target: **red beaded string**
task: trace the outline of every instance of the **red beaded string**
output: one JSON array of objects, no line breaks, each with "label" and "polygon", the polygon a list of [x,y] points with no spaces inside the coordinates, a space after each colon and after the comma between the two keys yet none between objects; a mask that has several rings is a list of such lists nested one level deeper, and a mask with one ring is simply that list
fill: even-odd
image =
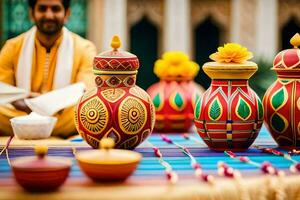
[{"label": "red beaded string", "polygon": [[278,156],[280,156],[287,160],[291,161],[293,163],[290,167],[289,170],[294,173],[298,172],[296,171],[300,172],[300,163],[292,158],[290,154],[288,154],[284,153],[272,148],[266,148],[258,146],[253,146],[256,148],[263,151],[263,152],[271,154]]},{"label": "red beaded string", "polygon": [[293,149],[287,153],[290,155],[299,155],[300,154],[300,150]]},{"label": "red beaded string", "polygon": [[151,142],[147,141],[148,143],[152,148],[156,157],[158,157],[159,161],[159,162],[165,169],[165,173],[168,180],[173,184],[176,184],[174,183],[178,182],[178,176],[176,172],[174,172],[172,167],[169,163],[165,161],[161,152],[159,148],[153,145]]},{"label": "red beaded string", "polygon": [[[218,169],[218,174],[221,176],[232,178],[241,177],[239,170],[235,170],[223,161],[219,161],[217,165]],[[203,144],[200,140],[195,137],[190,135],[190,134],[185,133],[181,135],[183,136],[182,137],[187,140],[190,140],[194,142],[199,144]]]},{"label": "red beaded string", "polygon": [[231,167],[226,163],[223,161],[219,161],[217,165],[218,167],[218,174],[221,176],[232,178],[240,178],[241,176],[241,174],[239,170],[236,170]]},{"label": "red beaded string", "polygon": [[194,169],[196,178],[201,178],[203,181],[208,182],[212,184],[214,183],[214,178],[213,176],[209,174],[203,173],[202,167],[196,160],[186,147],[183,146],[173,141],[168,137],[165,135],[161,135],[161,139],[167,143],[170,144],[172,144],[179,148],[183,153],[189,157],[191,161],[190,164],[193,169]]},{"label": "red beaded string", "polygon": [[284,153],[281,152],[277,150],[272,148],[268,148],[262,147],[255,145],[257,146],[253,146],[256,148],[266,153],[270,153],[278,156],[284,156]]},{"label": "red beaded string", "polygon": [[246,156],[238,156],[234,153],[231,151],[224,151],[225,155],[227,155],[231,158],[237,160],[238,160],[245,163],[250,164],[259,168],[260,168],[263,173],[273,175],[278,175],[282,174],[283,176],[284,172],[282,171],[278,171],[271,163],[266,161],[262,163],[261,164],[253,161],[248,157]]},{"label": "red beaded string", "polygon": [[194,142],[202,145],[204,143],[202,141],[195,137],[190,135],[190,134],[185,133],[181,135],[183,136],[182,137],[187,140],[191,140],[194,141]]}]

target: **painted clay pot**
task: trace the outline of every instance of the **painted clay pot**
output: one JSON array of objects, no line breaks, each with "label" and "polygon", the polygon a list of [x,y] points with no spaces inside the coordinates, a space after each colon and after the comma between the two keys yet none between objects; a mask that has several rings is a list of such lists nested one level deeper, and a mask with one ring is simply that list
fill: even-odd
[{"label": "painted clay pot", "polygon": [[147,91],[151,97],[155,107],[156,113],[155,131],[160,132],[187,132],[194,123],[193,121],[194,115],[194,106],[196,102],[199,98],[203,94],[204,90],[201,86],[193,81],[192,78],[178,77],[177,78],[171,77],[165,77],[158,82],[149,87]]},{"label": "painted clay pot", "polygon": [[32,192],[46,192],[53,191],[57,189],[64,183],[67,178],[69,174],[70,168],[72,164],[71,160],[61,157],[55,157],[45,156],[47,152],[47,147],[37,146],[35,150],[37,155],[38,156],[31,156],[16,158],[11,161],[12,171],[17,182],[21,186],[26,190]]},{"label": "painted clay pot", "polygon": [[219,151],[229,150],[236,151],[242,151],[247,149],[255,140],[263,123],[263,109],[261,101],[254,91],[248,86],[248,80],[257,70],[257,66],[255,63],[247,61],[242,64],[210,62],[204,64],[203,69],[206,74],[212,79],[211,85],[209,88],[198,101],[195,108],[195,123],[198,133],[209,148]]},{"label": "painted clay pot", "polygon": [[118,50],[120,43],[119,39],[116,35],[112,41],[111,45],[114,50],[104,52],[95,57],[93,66],[94,70],[96,86],[85,93],[80,100],[75,111],[75,121],[76,127],[79,133],[88,144],[95,148],[99,148],[99,141],[104,137],[109,137],[115,139],[115,148],[133,149],[147,138],[151,133],[153,129],[155,120],[155,112],[153,104],[148,94],[142,89],[135,85],[137,71],[139,67],[139,61],[136,56],[128,52]]},{"label": "painted clay pot", "polygon": [[[265,112],[264,118],[266,126],[273,137],[280,147],[293,148],[300,148],[300,51],[297,47],[300,43],[300,36],[298,35],[298,43],[291,38],[291,43],[296,48],[284,50],[278,53],[275,58],[273,62],[273,69],[277,74],[277,80],[269,87],[264,96],[263,100],[263,104]],[[297,37],[295,36],[295,40]]]}]

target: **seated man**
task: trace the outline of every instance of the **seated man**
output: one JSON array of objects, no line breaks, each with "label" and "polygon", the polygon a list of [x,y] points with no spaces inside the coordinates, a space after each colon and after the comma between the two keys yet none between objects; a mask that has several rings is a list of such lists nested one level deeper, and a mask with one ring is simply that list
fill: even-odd
[{"label": "seated man", "polygon": [[[83,81],[87,87],[91,86],[93,81],[92,66],[93,57],[96,55],[96,48],[91,42],[82,38],[76,34],[69,31],[63,26],[70,14],[70,0],[29,0],[30,11],[30,17],[36,25],[28,31],[12,39],[8,40],[2,49],[0,55],[0,81],[25,89],[31,92],[31,97],[51,91],[51,90],[61,88],[76,82]],[[14,102],[10,105],[0,106],[0,135],[11,135],[13,134],[9,119],[18,116],[25,115],[31,112],[30,108],[26,106],[23,98]],[[55,116],[59,118],[52,134],[66,137],[76,132],[75,126],[73,120],[73,107],[62,110]]]}]

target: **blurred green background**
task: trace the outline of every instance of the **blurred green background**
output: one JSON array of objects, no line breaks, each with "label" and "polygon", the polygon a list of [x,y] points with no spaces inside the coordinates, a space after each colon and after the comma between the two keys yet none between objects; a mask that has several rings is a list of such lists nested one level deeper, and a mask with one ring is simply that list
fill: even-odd
[{"label": "blurred green background", "polygon": [[276,79],[276,74],[272,69],[271,71],[272,65],[272,61],[264,59],[261,59],[257,61],[256,62],[258,66],[258,71],[250,78],[249,82],[250,86],[258,95],[261,99],[262,99],[265,92],[269,87]]}]

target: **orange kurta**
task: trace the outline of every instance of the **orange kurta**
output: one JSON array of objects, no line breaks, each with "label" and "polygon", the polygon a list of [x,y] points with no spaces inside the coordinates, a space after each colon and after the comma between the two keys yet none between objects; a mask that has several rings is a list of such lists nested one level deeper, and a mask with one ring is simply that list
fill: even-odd
[{"label": "orange kurta", "polygon": [[[33,58],[31,80],[31,88],[32,92],[45,93],[52,90],[56,64],[58,48],[62,40],[61,36],[55,43],[48,54],[45,47],[43,47],[37,39],[35,39],[35,49],[33,53]],[[73,67],[71,79],[72,83],[83,81],[90,88],[93,84],[92,62],[96,53],[96,48],[91,42],[82,38],[76,34],[72,33],[72,36],[74,40],[74,54]],[[0,81],[16,86],[16,72],[18,64],[18,61],[24,39],[24,34],[22,34],[15,38],[8,40],[2,49],[0,55]],[[53,135],[67,136],[77,132],[73,121],[73,107],[64,110],[55,115],[59,119],[52,134]],[[12,105],[7,105],[3,106],[0,106],[0,135],[12,135],[12,130],[9,119],[17,116],[26,115],[26,113],[15,109]]]}]

